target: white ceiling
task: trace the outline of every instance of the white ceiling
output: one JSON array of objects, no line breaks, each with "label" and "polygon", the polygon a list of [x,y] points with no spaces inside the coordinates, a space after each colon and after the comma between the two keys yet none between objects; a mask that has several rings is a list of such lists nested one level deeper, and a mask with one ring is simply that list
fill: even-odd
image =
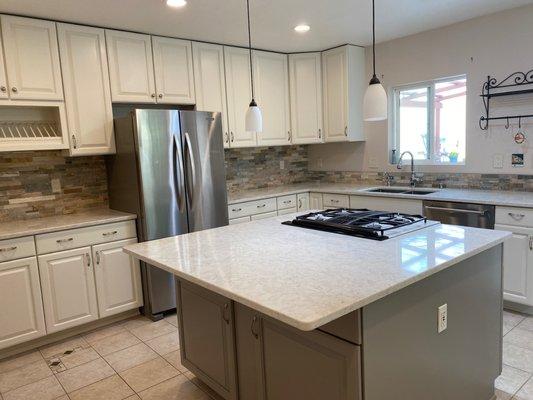
[{"label": "white ceiling", "polygon": [[[167,7],[164,0],[0,0],[0,12],[32,16],[183,38],[238,45],[246,45],[246,0],[189,0],[185,8],[173,9]],[[347,43],[367,45],[371,42],[371,0],[250,0],[251,8],[254,47],[287,52],[319,50]],[[447,25],[472,18],[519,6],[533,3],[533,0],[376,0],[377,40],[384,41]],[[297,34],[292,28],[299,23],[308,23],[312,30],[305,34]]]}]

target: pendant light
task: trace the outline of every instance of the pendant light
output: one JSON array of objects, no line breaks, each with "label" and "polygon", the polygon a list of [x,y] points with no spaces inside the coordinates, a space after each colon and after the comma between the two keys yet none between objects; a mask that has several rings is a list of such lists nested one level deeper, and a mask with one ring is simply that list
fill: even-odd
[{"label": "pendant light", "polygon": [[375,40],[375,9],[374,0],[372,0],[372,18],[373,40],[372,46],[373,58],[373,75],[370,81],[364,97],[364,121],[379,121],[387,119],[387,95],[380,81],[377,77],[376,72]]},{"label": "pendant light", "polygon": [[254,86],[253,75],[252,54],[251,32],[250,19],[250,11],[249,0],[247,0],[247,7],[248,29],[249,48],[250,68],[251,86],[252,98],[245,116],[245,130],[248,132],[254,132],[258,133],[262,132],[262,114],[261,110],[256,103],[254,97]]}]

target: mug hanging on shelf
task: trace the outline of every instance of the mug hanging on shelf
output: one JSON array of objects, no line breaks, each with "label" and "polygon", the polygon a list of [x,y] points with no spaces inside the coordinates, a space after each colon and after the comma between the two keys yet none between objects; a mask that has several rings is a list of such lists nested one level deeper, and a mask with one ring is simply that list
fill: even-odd
[{"label": "mug hanging on shelf", "polygon": [[[519,118],[519,127],[518,131],[514,136],[514,140],[516,144],[522,144],[526,141],[526,137],[523,131],[522,132],[521,122],[521,118]],[[507,123],[508,125],[508,120]],[[506,126],[507,128],[507,125]]]}]

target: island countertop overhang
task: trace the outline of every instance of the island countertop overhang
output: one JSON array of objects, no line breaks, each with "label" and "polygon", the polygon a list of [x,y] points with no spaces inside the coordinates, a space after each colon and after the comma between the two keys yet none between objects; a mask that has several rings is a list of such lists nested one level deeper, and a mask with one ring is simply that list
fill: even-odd
[{"label": "island countertop overhang", "polygon": [[271,219],[224,227],[126,246],[124,250],[136,258],[172,273],[177,277],[196,284],[301,330],[312,330],[484,251],[503,242],[510,236],[509,232],[445,225],[436,225],[384,241],[378,241],[280,225],[292,216],[284,216]]}]

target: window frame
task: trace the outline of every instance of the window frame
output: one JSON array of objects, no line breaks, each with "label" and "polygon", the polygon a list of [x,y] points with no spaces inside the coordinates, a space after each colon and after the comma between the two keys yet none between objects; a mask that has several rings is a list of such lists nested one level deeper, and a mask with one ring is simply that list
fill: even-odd
[{"label": "window frame", "polygon": [[[440,83],[461,79],[465,79],[468,88],[468,81],[466,73],[458,75],[414,83],[395,86],[391,88],[391,109],[392,109],[390,129],[390,143],[389,154],[392,154],[392,150],[396,150],[395,161],[390,156],[391,164],[394,164],[400,158],[400,133],[399,129],[400,123],[400,92],[407,90],[420,89],[428,88],[427,114],[428,128],[427,126],[428,137],[427,150],[428,158],[422,159],[415,159],[415,164],[424,165],[465,165],[466,161],[466,153],[464,160],[460,162],[452,163],[448,161],[441,161],[436,159],[433,150],[435,143],[435,86]],[[465,127],[465,137],[466,135],[466,125]],[[469,94],[467,89],[466,95]]]}]

